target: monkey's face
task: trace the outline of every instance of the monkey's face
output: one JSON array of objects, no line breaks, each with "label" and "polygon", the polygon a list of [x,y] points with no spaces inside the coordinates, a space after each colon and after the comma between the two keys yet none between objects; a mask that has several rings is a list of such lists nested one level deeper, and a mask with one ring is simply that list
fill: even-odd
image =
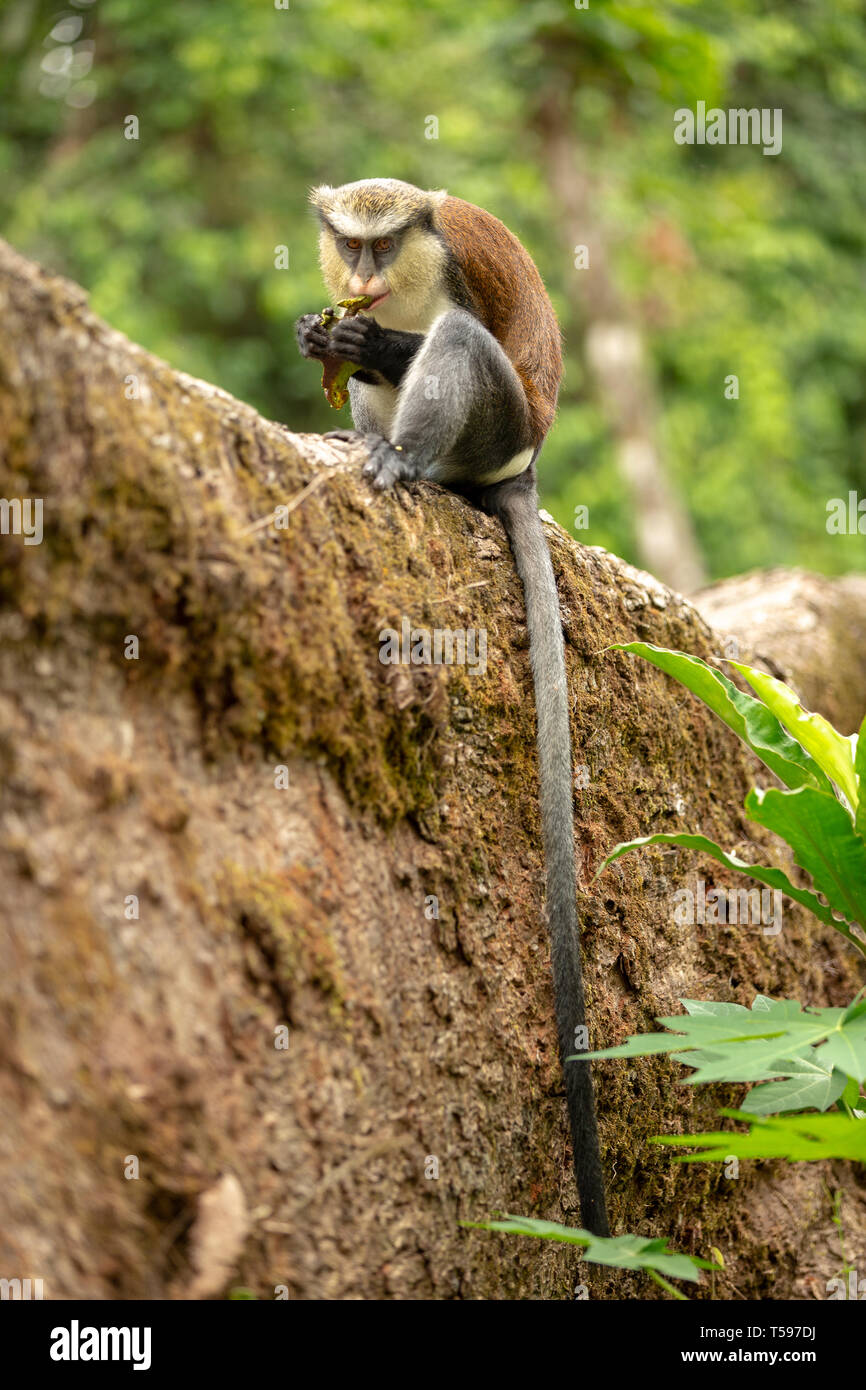
[{"label": "monkey's face", "polygon": [[391,293],[387,272],[398,256],[399,235],[371,237],[353,233],[343,234],[327,223],[323,227],[321,243],[322,266],[328,290],[336,299],[364,295],[370,296],[373,302],[368,312],[373,312]]},{"label": "monkey's face", "polygon": [[322,186],[311,191],[311,201],[320,215],[320,254],[324,279],[333,301],[368,293],[375,301],[368,312],[384,327],[425,332],[435,316],[448,306],[443,290],[446,249],[436,230],[436,211],[446,196],[445,191],[425,192],[399,180],[373,179],[336,187]]},{"label": "monkey's face", "polygon": [[362,228],[341,231],[323,221],[320,240],[320,256],[324,280],[333,302],[362,294],[371,295],[373,303],[367,311],[384,327],[424,332],[436,316],[449,306],[442,283],[446,254],[443,244],[436,235],[417,226],[397,228],[373,236],[360,234]]}]

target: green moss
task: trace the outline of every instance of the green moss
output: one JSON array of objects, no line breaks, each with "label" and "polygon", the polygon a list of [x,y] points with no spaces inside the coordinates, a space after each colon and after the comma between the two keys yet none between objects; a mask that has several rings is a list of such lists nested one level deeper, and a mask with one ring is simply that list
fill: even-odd
[{"label": "green moss", "polygon": [[[370,610],[381,594],[368,594],[355,606],[347,602],[349,555],[336,539],[348,500],[336,478],[311,530],[300,518],[290,533],[244,536],[208,480],[176,479],[177,458],[165,460],[133,439],[119,448],[109,431],[95,443],[86,471],[70,487],[59,472],[47,479],[36,466],[27,482],[0,465],[2,495],[51,495],[51,518],[42,547],[18,548],[2,579],[3,597],[29,620],[34,640],[60,646],[82,627],[113,653],[130,685],[189,692],[199,712],[205,753],[216,760],[232,746],[255,748],[281,760],[290,755],[323,756],[351,802],[371,806],[385,822],[427,808],[435,801],[437,720],[422,706],[398,710],[388,696],[375,638],[382,620]],[[238,510],[255,518],[268,514],[309,481],[309,467],[286,447],[280,460],[284,483],[264,483],[259,473],[238,466],[233,481],[243,500]],[[124,661],[123,642],[129,632],[139,636],[140,660]],[[185,435],[206,423],[193,411],[184,424]],[[394,568],[400,580],[408,557],[397,556]]]},{"label": "green moss", "polygon": [[269,967],[274,987],[289,1008],[293,986],[311,984],[327,996],[334,1020],[340,1019],[344,997],[342,972],[331,932],[322,912],[322,889],[312,872],[300,866],[279,874],[257,875],[244,870],[235,864],[227,864],[221,873],[218,882],[218,898],[223,917],[256,943]]}]

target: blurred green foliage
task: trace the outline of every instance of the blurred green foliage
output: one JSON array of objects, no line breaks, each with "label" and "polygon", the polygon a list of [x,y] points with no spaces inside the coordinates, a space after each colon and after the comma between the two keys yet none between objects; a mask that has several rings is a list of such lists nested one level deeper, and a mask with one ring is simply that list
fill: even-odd
[{"label": "blurred green foliage", "polygon": [[[577,503],[589,505],[591,526],[579,536],[633,558],[631,505],[616,469],[610,435],[584,367],[579,271],[558,232],[534,119],[548,91],[568,92],[576,162],[593,181],[614,275],[645,338],[657,395],[658,431],[665,462],[693,517],[710,573],[719,576],[773,563],[802,564],[831,573],[866,567],[866,537],[827,534],[827,500],[866,492],[866,139],[866,11],[859,0],[728,0],[724,7],[701,0],[591,0],[585,10],[568,0],[429,0],[414,6],[402,0],[291,0],[284,10],[269,0],[71,0],[67,7],[38,0],[3,0],[0,4],[0,229],[20,250],[85,285],[97,313],[176,367],[213,381],[299,431],[334,427],[314,369],[297,355],[292,321],[325,302],[306,194],[309,185],[385,174],[449,190],[494,211],[525,241],[542,270],[565,328],[568,361],[558,423],[546,446],[542,469],[543,501],[567,527]],[[776,158],[753,146],[679,146],[673,141],[674,109],[707,105],[783,108],[784,147]],[[725,377],[739,376],[739,400],[724,399]],[[138,117],[139,139],[123,137],[127,117]],[[289,247],[289,269],[274,268],[279,245]]]}]

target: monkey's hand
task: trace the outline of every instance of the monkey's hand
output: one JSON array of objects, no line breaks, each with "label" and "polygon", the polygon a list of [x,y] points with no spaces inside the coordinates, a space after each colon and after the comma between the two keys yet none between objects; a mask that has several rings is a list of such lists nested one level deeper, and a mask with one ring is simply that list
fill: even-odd
[{"label": "monkey's hand", "polygon": [[331,353],[339,358],[358,363],[362,366],[372,368],[376,366],[385,331],[374,319],[360,315],[343,317],[334,323],[329,333]]},{"label": "monkey's hand", "polygon": [[322,322],[322,314],[305,314],[296,323],[297,338],[300,351],[304,357],[320,360],[328,356],[341,355],[335,353],[331,340],[331,335]]},{"label": "monkey's hand", "polygon": [[358,364],[368,371],[376,372],[393,386],[399,385],[411,361],[423,342],[423,335],[384,328],[374,319],[362,313],[338,320],[330,331],[330,350],[335,356]]}]

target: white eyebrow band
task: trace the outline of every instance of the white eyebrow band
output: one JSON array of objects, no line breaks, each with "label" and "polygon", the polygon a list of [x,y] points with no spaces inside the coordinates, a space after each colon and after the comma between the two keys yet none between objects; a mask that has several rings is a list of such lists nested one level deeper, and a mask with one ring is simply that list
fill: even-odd
[{"label": "white eyebrow band", "polygon": [[325,213],[325,219],[337,235],[366,240],[393,235],[398,229],[393,220],[373,217],[366,219],[338,213]]}]

